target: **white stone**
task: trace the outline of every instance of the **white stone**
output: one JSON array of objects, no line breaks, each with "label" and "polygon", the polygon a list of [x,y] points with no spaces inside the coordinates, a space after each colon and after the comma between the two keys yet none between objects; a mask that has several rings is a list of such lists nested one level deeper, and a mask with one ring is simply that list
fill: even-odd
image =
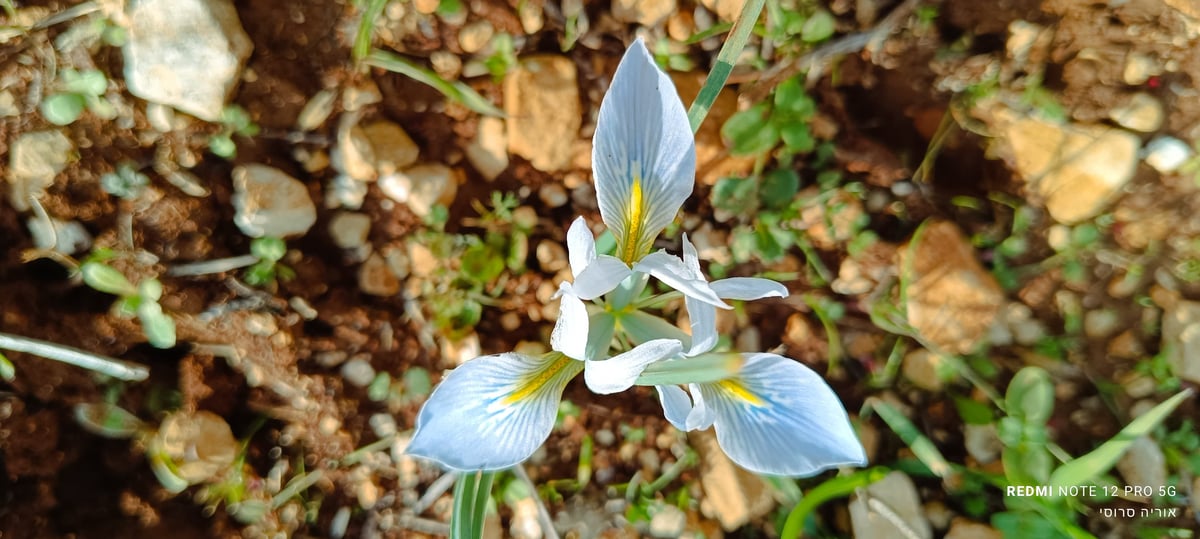
[{"label": "white stone", "polygon": [[468,144],[465,150],[465,156],[474,168],[488,181],[492,181],[506,170],[509,164],[508,143],[504,120],[492,117],[482,117],[479,122],[475,138]]},{"label": "white stone", "polygon": [[544,536],[537,517],[538,513],[537,502],[531,498],[527,497],[519,500],[513,505],[513,516],[509,531],[511,535],[514,539],[540,539]]},{"label": "white stone", "polygon": [[1157,131],[1163,124],[1165,117],[1163,104],[1156,98],[1144,92],[1139,92],[1132,95],[1126,103],[1109,111],[1109,117],[1119,125],[1128,129],[1147,133]]},{"label": "white stone", "polygon": [[362,127],[362,131],[371,146],[375,169],[382,175],[391,173],[408,167],[416,163],[419,155],[419,150],[416,144],[400,125],[387,121],[378,121]]},{"label": "white stone", "polygon": [[332,114],[338,93],[336,89],[327,88],[319,91],[311,97],[299,114],[296,123],[297,129],[304,131],[312,131],[321,126]]},{"label": "white stone", "polygon": [[1167,307],[1163,313],[1162,330],[1162,348],[1166,351],[1168,361],[1176,375],[1185,380],[1195,383],[1200,383],[1200,302],[1180,300]]},{"label": "white stone", "polygon": [[1127,57],[1122,76],[1125,83],[1131,86],[1139,86],[1147,82],[1150,77],[1161,73],[1161,69],[1158,62],[1154,59],[1139,53],[1129,53]]},{"label": "white stone", "polygon": [[636,23],[645,26],[656,26],[677,10],[677,0],[615,0],[612,4],[612,12],[614,17],[621,22]]},{"label": "white stone", "polygon": [[73,157],[75,147],[71,140],[58,130],[49,130],[25,133],[16,138],[10,147],[10,156],[8,180],[11,184],[10,199],[12,206],[19,211],[29,210],[29,197],[38,197],[52,184],[56,176],[64,170]]},{"label": "white stone", "polygon": [[1167,479],[1166,460],[1164,454],[1158,443],[1148,436],[1141,436],[1132,443],[1118,462],[1116,466],[1126,485],[1151,488],[1155,493],[1166,484]]},{"label": "white stone", "polygon": [[316,208],[304,184],[280,170],[269,166],[258,164],[249,164],[236,167],[233,172],[234,193],[232,199],[236,212],[234,219],[235,223],[243,233],[250,237],[270,237],[281,238],[304,235],[316,221]]},{"label": "white stone", "polygon": [[[855,496],[850,505],[851,524],[855,537],[870,538],[901,537],[914,537],[920,539],[932,539],[933,532],[921,509],[919,495],[911,479],[901,471],[893,471],[883,478],[867,487],[867,496]],[[906,529],[902,530],[889,517],[897,517]],[[885,516],[874,505],[880,505],[892,514]]]},{"label": "white stone", "polygon": [[469,54],[473,54],[481,51],[488,45],[494,34],[494,28],[491,23],[486,20],[479,20],[463,27],[459,32],[458,38],[459,44],[463,51]]},{"label": "white stone", "polygon": [[1195,151],[1188,144],[1176,138],[1168,136],[1161,136],[1150,141],[1145,148],[1145,160],[1147,164],[1159,172],[1165,174],[1174,172],[1193,157]]},{"label": "white stone", "polygon": [[652,537],[661,538],[678,538],[683,531],[687,521],[687,515],[681,510],[673,505],[664,504],[660,510],[652,517],[649,526],[649,532]]},{"label": "white stone", "polygon": [[348,361],[342,365],[341,372],[343,378],[349,383],[357,387],[365,387],[371,383],[375,376],[375,370],[371,364],[366,360],[361,358],[356,358]]},{"label": "white stone", "polygon": [[253,48],[252,42],[242,27],[233,4],[228,0],[134,0],[127,4],[127,42],[123,48],[125,80],[130,93],[145,100],[168,105],[207,121],[218,122],[227,99],[238,82],[242,69]]},{"label": "white stone", "polygon": [[504,85],[504,109],[507,116],[508,150],[527,159],[535,169],[550,172],[565,169],[570,165],[573,144],[578,138],[582,119],[575,63],[569,57],[558,55],[537,55],[527,58],[507,75]]},{"label": "white stone", "polygon": [[380,178],[378,184],[383,193],[393,200],[407,205],[417,217],[424,217],[430,214],[435,204],[449,205],[453,200],[458,186],[458,175],[455,170],[440,164],[427,164],[413,167],[405,171],[387,175]]},{"label": "white stone", "polygon": [[369,216],[360,213],[340,212],[331,219],[329,225],[329,231],[332,239],[337,246],[344,249],[357,249],[365,244],[371,228],[371,221]]},{"label": "white stone", "polygon": [[1003,450],[1003,446],[994,424],[983,424],[985,425],[968,424],[964,426],[964,446],[969,455],[980,464],[985,465],[995,461]]},{"label": "white stone", "polygon": [[359,266],[358,281],[359,287],[364,293],[376,296],[385,297],[393,296],[400,292],[401,285],[399,279],[394,275],[384,257],[377,253],[373,253]]},{"label": "white stone", "polygon": [[760,477],[735,465],[718,445],[715,435],[711,430],[688,432],[689,442],[700,453],[700,480],[704,493],[700,507],[702,514],[719,522],[724,530],[732,531],[755,519],[767,514],[775,505],[770,489]]},{"label": "white stone", "polygon": [[1004,138],[1010,146],[1011,162],[1015,170],[1045,202],[1046,207],[1052,218],[1063,224],[1075,224],[1097,216],[1132,178],[1135,171],[1140,140],[1132,132],[1093,125],[1061,124],[1031,117],[1014,120],[1004,131]]},{"label": "white stone", "polygon": [[46,225],[47,221],[36,217],[32,217],[26,222],[35,247],[39,249],[53,250],[63,254],[70,255],[88,251],[92,244],[92,237],[79,221],[61,221],[53,218],[49,218],[50,226]]}]

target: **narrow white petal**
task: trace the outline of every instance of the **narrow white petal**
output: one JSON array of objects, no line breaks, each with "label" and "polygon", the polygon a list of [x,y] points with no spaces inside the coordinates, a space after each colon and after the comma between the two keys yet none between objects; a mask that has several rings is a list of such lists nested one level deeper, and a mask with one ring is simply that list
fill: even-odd
[{"label": "narrow white petal", "polygon": [[650,274],[664,283],[685,295],[724,309],[733,308],[722,301],[703,278],[693,278],[682,260],[678,257],[669,254],[664,251],[659,251],[645,256],[634,266],[632,270]]},{"label": "narrow white petal", "polygon": [[583,360],[585,356],[589,330],[589,317],[586,307],[583,302],[572,290],[571,285],[562,282],[558,291],[561,296],[560,303],[559,315],[551,335],[551,348],[574,359]]},{"label": "narrow white petal", "polygon": [[698,252],[694,245],[690,242],[686,233],[683,233],[682,237],[683,255],[682,259],[686,268],[688,269],[694,279],[706,279],[700,267]]},{"label": "narrow white petal", "polygon": [[583,369],[584,363],[556,354],[536,358],[514,352],[477,358],[467,362],[450,373],[435,389],[419,413],[413,438],[407,450],[408,454],[433,460],[450,469],[466,471],[503,469],[524,461],[546,440],[553,427],[562,393],[567,383]]},{"label": "narrow white petal", "polygon": [[608,359],[586,362],[584,374],[588,389],[599,394],[611,394],[626,390],[634,385],[638,377],[649,364],[678,356],[682,351],[682,343],[674,339],[656,339],[634,347],[633,349]]},{"label": "narrow white petal", "polygon": [[593,142],[592,159],[598,200],[603,220],[616,236],[619,257],[630,263],[649,251],[652,241],[670,222],[695,186],[695,145],[685,109],[669,77],[658,68],[642,40],[638,39],[629,48],[618,66],[611,85],[602,101]]},{"label": "narrow white petal", "polygon": [[711,305],[691,297],[685,297],[685,303],[688,313],[691,332],[691,346],[686,355],[695,356],[710,351],[717,344],[718,336],[716,329],[716,309]]},{"label": "narrow white petal", "polygon": [[574,291],[581,299],[590,300],[605,294],[613,290],[626,278],[632,274],[632,270],[622,261],[610,256],[604,255],[594,259],[576,276],[573,286]]},{"label": "narrow white petal", "polygon": [[640,311],[620,314],[619,323],[621,328],[635,344],[642,344],[656,339],[665,338],[679,340],[690,348],[691,338],[683,331],[663,318]]},{"label": "narrow white petal", "polygon": [[568,258],[574,280],[578,278],[580,274],[596,257],[595,239],[584,218],[579,216],[569,228],[567,235]]},{"label": "narrow white petal", "polygon": [[685,422],[688,431],[695,430],[703,430],[708,428],[713,425],[716,417],[715,413],[705,402],[699,384],[689,384],[689,391],[693,401],[693,406],[692,410],[688,415]]},{"label": "narrow white petal", "polygon": [[714,423],[719,444],[735,463],[753,472],[789,476],[809,476],[833,467],[866,464],[865,452],[850,423],[846,411],[837,396],[818,374],[798,362],[773,354],[744,354],[746,363],[737,377],[716,383],[697,384],[703,404],[711,408],[715,417]]},{"label": "narrow white petal", "polygon": [[769,279],[759,278],[736,277],[719,280],[709,284],[711,288],[720,298],[735,300],[754,300],[772,297],[785,297],[789,295],[787,288],[780,283]]},{"label": "narrow white petal", "polygon": [[692,403],[690,398],[686,392],[678,386],[670,385],[664,386],[655,386],[657,392],[664,411],[664,415],[669,422],[678,429],[682,431],[687,431],[686,424],[687,417],[692,409]]}]

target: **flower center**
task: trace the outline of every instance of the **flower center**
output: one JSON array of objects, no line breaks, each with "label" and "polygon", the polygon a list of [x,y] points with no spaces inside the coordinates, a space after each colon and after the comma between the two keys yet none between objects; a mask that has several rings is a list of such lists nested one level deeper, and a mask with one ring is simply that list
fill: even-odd
[{"label": "flower center", "polygon": [[621,259],[627,264],[632,265],[635,261],[642,227],[643,209],[643,195],[640,175],[635,173],[632,185],[629,210],[627,215],[628,229],[625,239],[625,243]]}]

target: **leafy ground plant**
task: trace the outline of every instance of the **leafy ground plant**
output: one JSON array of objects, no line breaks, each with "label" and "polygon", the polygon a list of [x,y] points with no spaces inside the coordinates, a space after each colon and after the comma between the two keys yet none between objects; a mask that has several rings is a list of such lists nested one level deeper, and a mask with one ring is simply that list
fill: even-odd
[{"label": "leafy ground plant", "polygon": [[176,345],[175,323],[173,319],[164,312],[158,301],[162,295],[162,283],[156,279],[147,279],[140,282],[135,286],[121,273],[104,262],[114,255],[105,251],[97,251],[81,263],[79,270],[85,284],[99,291],[115,295],[119,297],[113,308],[118,316],[126,318],[137,317],[141,323],[148,342],[158,348],[170,348]]}]

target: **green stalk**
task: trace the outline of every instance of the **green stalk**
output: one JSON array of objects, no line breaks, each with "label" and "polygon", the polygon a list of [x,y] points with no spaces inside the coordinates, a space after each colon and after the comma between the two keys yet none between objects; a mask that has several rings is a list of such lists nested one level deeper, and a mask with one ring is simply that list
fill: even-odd
[{"label": "green stalk", "polygon": [[480,471],[472,473],[462,473],[457,480],[454,492],[454,503],[450,526],[450,539],[478,539],[482,537],[485,514],[493,480],[495,473]]},{"label": "green stalk", "polygon": [[711,71],[692,105],[687,112],[691,130],[696,133],[732,72],[734,64],[745,45],[764,5],[765,0],[747,0],[733,27],[727,40],[718,54],[716,64]]}]

